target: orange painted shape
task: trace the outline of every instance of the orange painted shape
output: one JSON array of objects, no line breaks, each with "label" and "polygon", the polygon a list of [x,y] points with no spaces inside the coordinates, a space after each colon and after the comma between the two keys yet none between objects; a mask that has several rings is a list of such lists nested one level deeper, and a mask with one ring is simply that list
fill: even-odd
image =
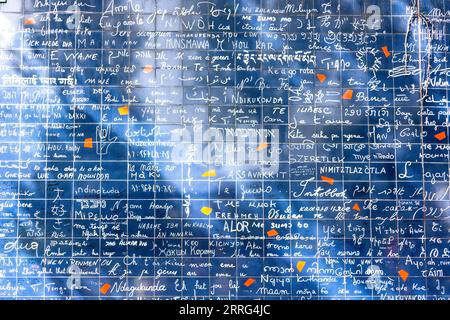
[{"label": "orange painted shape", "polygon": [[278,232],[274,229],[267,231],[267,235],[270,237],[273,237],[278,235]]},{"label": "orange painted shape", "polygon": [[389,51],[387,46],[384,46],[381,48],[386,58],[390,56],[391,54]]},{"label": "orange painted shape", "polygon": [[152,65],[147,65],[143,68],[143,72],[148,74],[149,73],[153,72],[154,68]]},{"label": "orange painted shape", "polygon": [[249,287],[254,283],[256,282],[256,280],[252,278],[247,279],[244,283],[244,286]]},{"label": "orange painted shape", "polygon": [[128,115],[129,113],[129,109],[128,105],[125,105],[118,108],[119,115],[120,114],[122,116]]},{"label": "orange painted shape", "polygon": [[402,269],[398,272],[398,273],[400,277],[401,277],[404,282],[406,281],[409,275],[410,274],[406,271]]},{"label": "orange painted shape", "polygon": [[328,183],[328,184],[333,185],[334,183],[334,179],[329,177],[323,176],[321,176],[321,180]]},{"label": "orange painted shape", "polygon": [[107,293],[111,286],[110,284],[106,283],[104,285],[100,287],[100,291],[104,296]]},{"label": "orange painted shape", "polygon": [[352,208],[357,211],[360,211],[361,209],[358,203],[355,203],[353,207]]},{"label": "orange painted shape", "polygon": [[351,100],[353,96],[353,90],[349,89],[347,90],[346,90],[342,97],[345,100]]},{"label": "orange painted shape", "polygon": [[306,261],[298,261],[296,266],[298,271],[298,272],[302,272],[302,271],[306,264]]},{"label": "orange painted shape", "polygon": [[435,135],[433,136],[440,141],[444,140],[446,137],[446,132],[444,131],[439,133]]},{"label": "orange painted shape", "polygon": [[36,21],[34,17],[29,17],[31,18],[27,18],[23,21],[24,25],[32,25],[36,24]]},{"label": "orange painted shape", "polygon": [[326,79],[327,78],[325,74],[318,74],[316,75],[317,79],[321,82],[319,83],[323,83]]},{"label": "orange painted shape", "polygon": [[270,145],[266,143],[262,143],[256,148],[256,152],[257,150],[258,152],[268,147]]},{"label": "orange painted shape", "polygon": [[88,138],[84,139],[84,148],[93,148],[93,139],[91,138]]}]

